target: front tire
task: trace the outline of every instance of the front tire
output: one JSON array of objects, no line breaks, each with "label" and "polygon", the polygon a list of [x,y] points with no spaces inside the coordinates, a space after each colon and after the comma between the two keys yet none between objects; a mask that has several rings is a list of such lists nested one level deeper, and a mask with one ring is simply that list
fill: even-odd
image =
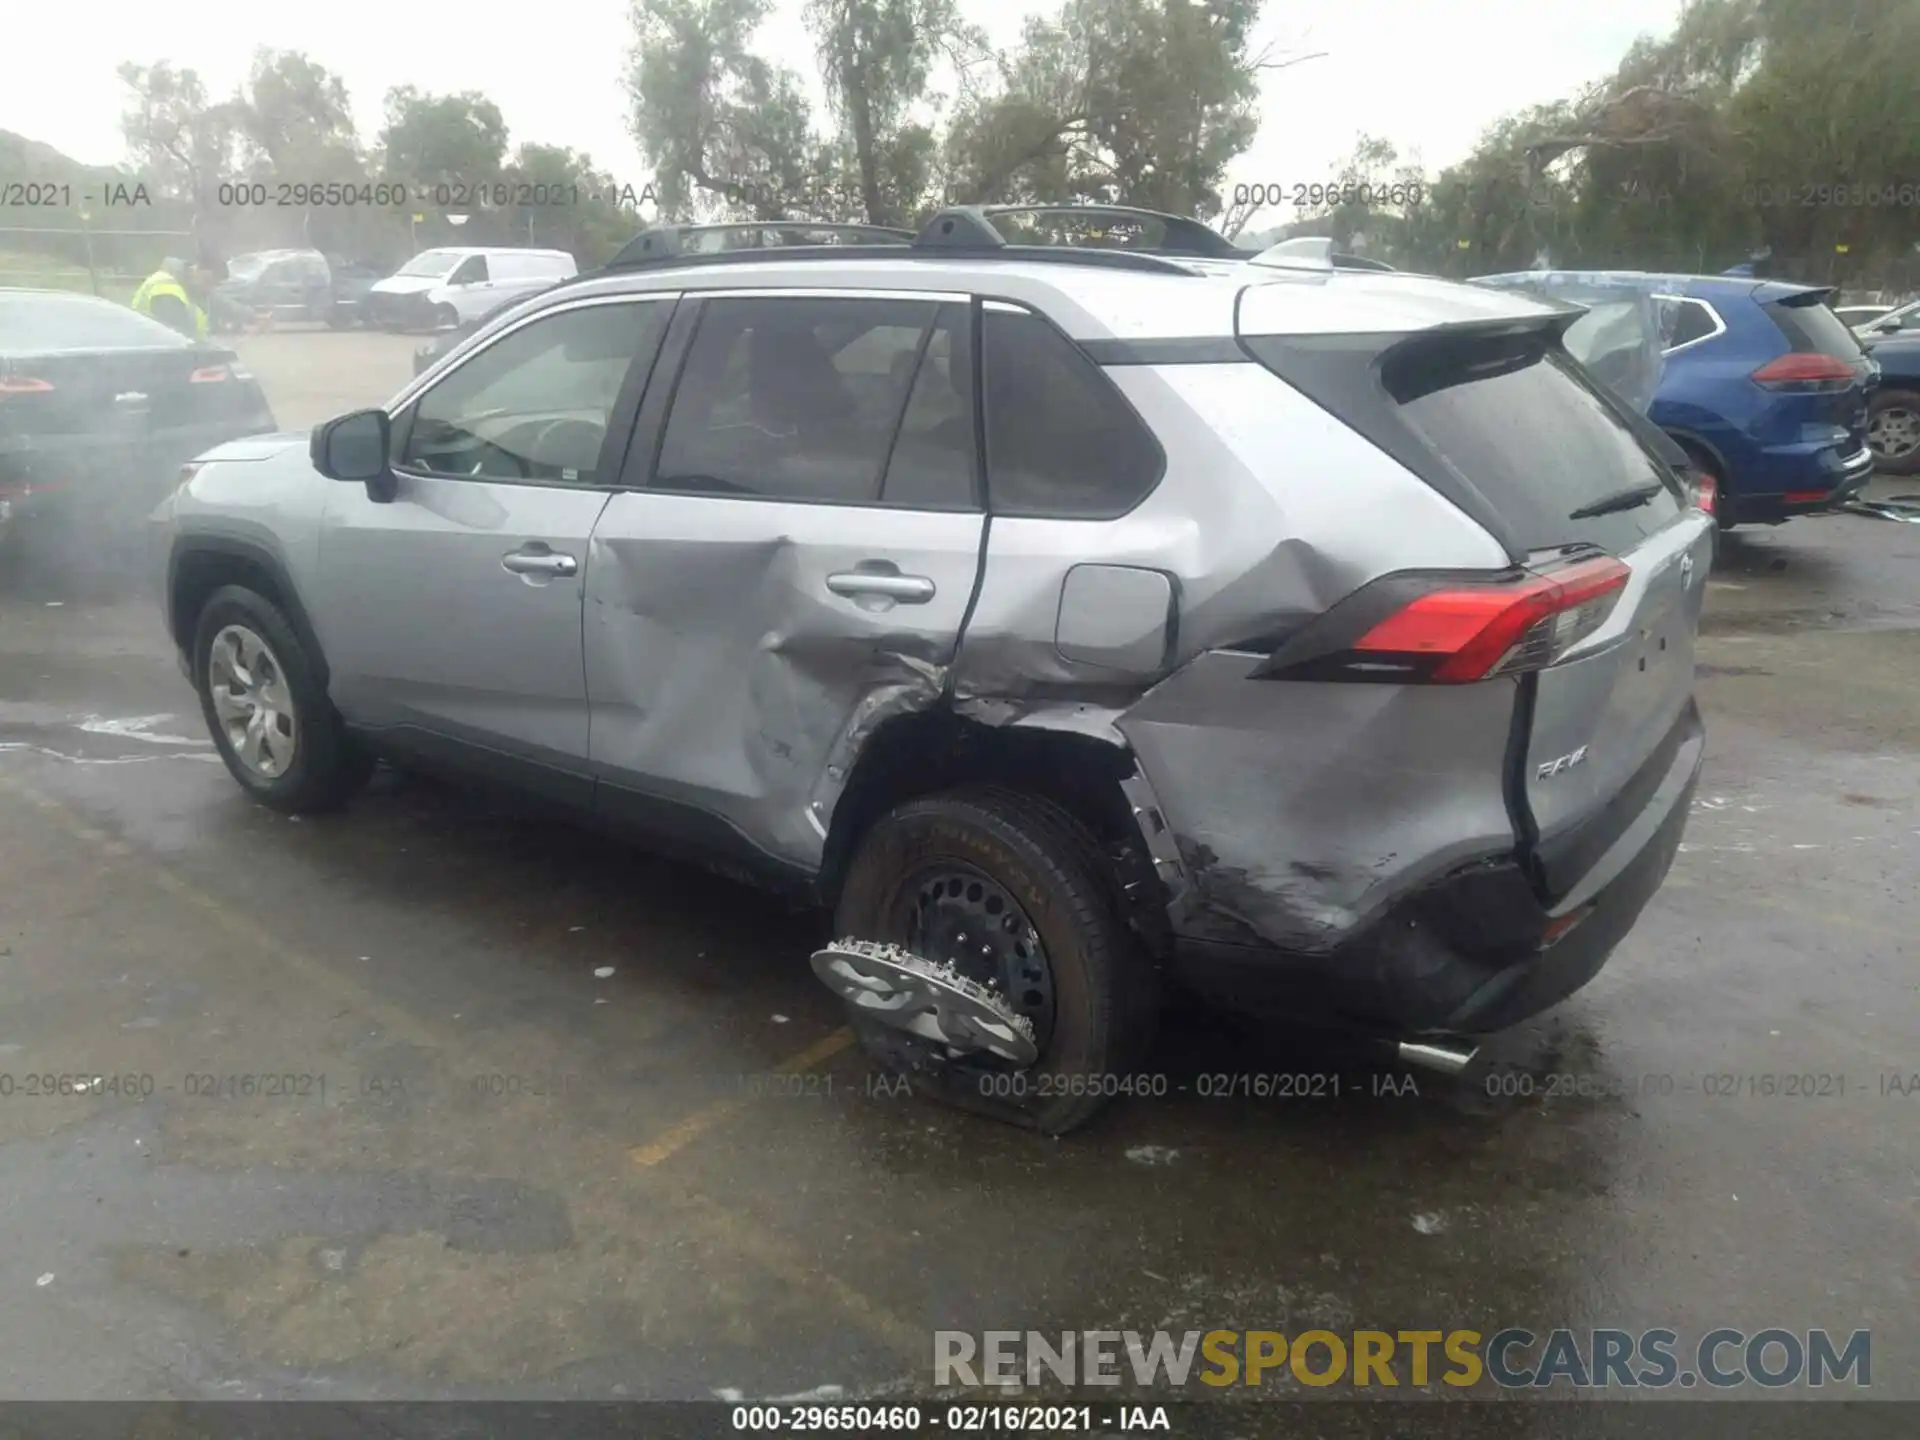
[{"label": "front tire", "polygon": [[[1023,1071],[988,1056],[945,1059],[943,1046],[856,1015],[851,1022],[867,1053],[885,1072],[946,1103],[1051,1135],[1077,1130],[1125,1088],[1149,1046],[1157,1008],[1153,970],[1138,941],[1122,920],[1097,842],[1070,814],[1045,800],[1011,791],[981,786],[908,802],[879,820],[863,838],[840,890],[835,935],[907,946],[928,960],[1016,967],[1008,980],[982,977],[1035,1023],[1040,1059]],[[1020,937],[1003,961],[971,959],[949,940],[965,940],[969,902],[980,924]],[[951,909],[938,919],[929,912],[928,893]]]},{"label": "front tire", "polygon": [[1876,468],[1885,473],[1904,477],[1920,473],[1920,392],[1902,389],[1891,389],[1878,392],[1869,406],[1869,442],[1875,457]]},{"label": "front tire", "polygon": [[206,724],[224,763],[243,789],[269,807],[285,813],[316,813],[340,807],[363,787],[374,769],[374,758],[351,740],[320,683],[316,663],[278,607],[269,599],[241,585],[218,589],[204,606],[195,627],[191,665]]}]

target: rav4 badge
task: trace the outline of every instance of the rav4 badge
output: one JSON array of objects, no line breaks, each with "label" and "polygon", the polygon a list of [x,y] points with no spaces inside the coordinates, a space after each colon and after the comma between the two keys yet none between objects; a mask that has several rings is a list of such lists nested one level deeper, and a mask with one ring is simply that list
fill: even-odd
[{"label": "rav4 badge", "polygon": [[1583,745],[1571,753],[1541,764],[1537,767],[1536,778],[1545,779],[1561,774],[1586,760],[1588,753],[1588,747]]}]

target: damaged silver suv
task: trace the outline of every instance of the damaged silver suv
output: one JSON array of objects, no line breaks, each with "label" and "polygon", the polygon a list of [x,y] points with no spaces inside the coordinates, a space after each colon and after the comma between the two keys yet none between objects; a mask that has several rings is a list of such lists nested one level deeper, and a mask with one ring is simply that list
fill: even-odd
[{"label": "damaged silver suv", "polygon": [[1465,1062],[1469,1041],[1555,1004],[1593,976],[1659,886],[1677,849],[1704,748],[1692,659],[1714,527],[1651,445],[1644,421],[1567,357],[1559,338],[1579,311],[1283,247],[1256,258],[1177,216],[951,209],[914,233],[768,226],[648,231],[609,265],[496,316],[391,400],[296,435],[239,440],[202,456],[160,513],[167,617],[222,757],[250,794],[289,812],[340,805],[383,753],[510,784],[685,856],[831,905],[839,940],[813,957],[875,1057],[943,1096],[1055,1134],[1083,1123],[1140,1063],[1162,1000],[1175,989],[1291,1021],[1335,1026],[1441,1064]]}]

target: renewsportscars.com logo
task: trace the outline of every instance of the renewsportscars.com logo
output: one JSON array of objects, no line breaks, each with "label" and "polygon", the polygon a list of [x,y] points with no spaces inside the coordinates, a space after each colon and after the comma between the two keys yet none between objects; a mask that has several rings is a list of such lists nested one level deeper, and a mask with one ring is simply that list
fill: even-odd
[{"label": "renewsportscars.com logo", "polygon": [[1541,1334],[1515,1326],[1486,1336],[1475,1330],[1327,1331],[1232,1331],[934,1332],[934,1379],[937,1387],[1032,1387],[1051,1382],[1075,1386],[1169,1386],[1350,1385],[1356,1388],[1422,1387],[1434,1382],[1465,1389],[1488,1381],[1501,1388],[1656,1389],[1851,1385],[1863,1389],[1871,1386],[1871,1334],[1852,1330],[1841,1343],[1826,1329],[1714,1329],[1687,1347],[1674,1329],[1554,1329]]}]

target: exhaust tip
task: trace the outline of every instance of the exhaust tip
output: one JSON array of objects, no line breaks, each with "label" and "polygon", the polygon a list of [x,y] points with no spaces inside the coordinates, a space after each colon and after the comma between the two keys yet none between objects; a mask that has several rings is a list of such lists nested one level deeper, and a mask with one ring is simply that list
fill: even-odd
[{"label": "exhaust tip", "polygon": [[1403,1064],[1455,1077],[1464,1072],[1478,1053],[1478,1046],[1461,1044],[1403,1041],[1397,1043],[1395,1049],[1397,1057]]}]

